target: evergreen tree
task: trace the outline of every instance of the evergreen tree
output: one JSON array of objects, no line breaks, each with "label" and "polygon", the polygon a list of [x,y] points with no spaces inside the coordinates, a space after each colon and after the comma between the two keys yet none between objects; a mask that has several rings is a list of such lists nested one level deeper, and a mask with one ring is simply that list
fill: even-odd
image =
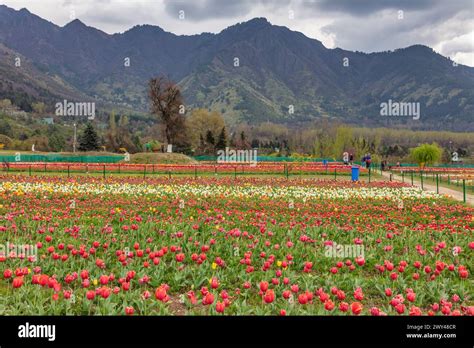
[{"label": "evergreen tree", "polygon": [[95,151],[99,149],[98,138],[98,136],[92,124],[92,123],[89,122],[86,126],[86,128],[81,136],[79,140],[79,151]]},{"label": "evergreen tree", "polygon": [[212,145],[212,148],[215,144],[215,140],[214,136],[210,130],[208,130],[206,134],[206,142],[210,145]]},{"label": "evergreen tree", "polygon": [[48,136],[48,143],[50,151],[56,152],[60,152],[61,151],[65,148],[65,144],[66,144],[64,137],[59,133],[54,133]]},{"label": "evergreen tree", "polygon": [[260,147],[260,143],[258,139],[253,139],[251,143],[251,147],[254,148],[258,148]]},{"label": "evergreen tree", "polygon": [[221,131],[218,138],[216,145],[216,149],[220,150],[220,149],[224,150],[226,148],[227,144],[227,138],[225,126],[224,126]]}]

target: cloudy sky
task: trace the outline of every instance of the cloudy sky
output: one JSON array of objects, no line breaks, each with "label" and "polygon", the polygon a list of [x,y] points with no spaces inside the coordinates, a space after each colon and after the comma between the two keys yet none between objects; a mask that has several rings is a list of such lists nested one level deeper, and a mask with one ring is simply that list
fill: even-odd
[{"label": "cloudy sky", "polygon": [[474,66],[474,0],[219,0],[0,0],[0,3],[18,9],[25,7],[31,12],[62,26],[69,22],[73,18],[78,18],[86,24],[100,29],[108,33],[122,32],[138,24],[151,24],[161,26],[164,30],[179,34],[194,34],[204,32],[219,32],[230,25],[257,17],[266,17],[272,24],[283,25],[323,42],[326,47],[371,52],[395,49],[415,44],[424,44],[459,63]]}]

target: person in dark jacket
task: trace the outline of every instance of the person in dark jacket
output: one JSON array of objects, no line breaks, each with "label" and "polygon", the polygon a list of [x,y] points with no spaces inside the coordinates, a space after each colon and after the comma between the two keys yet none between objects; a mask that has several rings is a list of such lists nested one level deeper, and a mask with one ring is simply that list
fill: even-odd
[{"label": "person in dark jacket", "polygon": [[370,168],[371,162],[371,157],[370,153],[368,154],[367,155],[365,159],[366,167],[367,169]]}]

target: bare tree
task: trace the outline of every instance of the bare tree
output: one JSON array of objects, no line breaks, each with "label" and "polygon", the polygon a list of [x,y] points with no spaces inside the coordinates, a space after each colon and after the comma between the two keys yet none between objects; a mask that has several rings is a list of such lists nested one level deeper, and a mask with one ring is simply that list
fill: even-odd
[{"label": "bare tree", "polygon": [[151,102],[152,113],[157,115],[163,123],[165,136],[168,144],[172,144],[179,138],[180,134],[184,133],[185,121],[184,117],[180,112],[180,108],[183,108],[183,102],[181,92],[178,86],[165,77],[160,76],[156,78],[152,78],[149,83],[149,95]]}]

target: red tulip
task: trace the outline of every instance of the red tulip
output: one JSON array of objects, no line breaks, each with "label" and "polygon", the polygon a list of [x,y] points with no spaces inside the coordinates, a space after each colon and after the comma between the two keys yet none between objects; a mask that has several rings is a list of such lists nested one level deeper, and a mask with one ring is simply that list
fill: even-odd
[{"label": "red tulip", "polygon": [[175,256],[177,262],[183,262],[185,258],[185,255],[182,253],[176,254],[176,258]]},{"label": "red tulip", "polygon": [[460,277],[464,279],[468,278],[469,273],[465,267],[460,265],[458,268],[458,272]]},{"label": "red tulip", "polygon": [[325,309],[328,311],[332,311],[334,309],[335,305],[331,300],[327,300],[325,303]]},{"label": "red tulip", "polygon": [[412,316],[421,316],[422,314],[422,313],[420,309],[421,308],[415,307],[417,306],[412,306],[409,311],[409,315]]},{"label": "red tulip", "polygon": [[109,280],[109,277],[106,275],[101,275],[99,279],[101,284],[104,285],[108,284]]},{"label": "red tulip", "polygon": [[89,272],[86,270],[82,270],[80,273],[81,278],[84,279],[88,279],[89,275]]},{"label": "red tulip", "polygon": [[446,305],[445,305],[441,308],[441,312],[445,315],[447,315],[451,314],[451,310],[450,306]]},{"label": "red tulip", "polygon": [[274,301],[275,297],[274,291],[270,289],[269,289],[265,292],[264,296],[264,300],[266,304],[271,303]]},{"label": "red tulip", "polygon": [[324,303],[325,302],[329,299],[329,295],[328,294],[323,292],[322,290],[319,294],[319,297],[320,301]]},{"label": "red tulip", "polygon": [[6,269],[4,272],[4,279],[8,279],[12,277],[13,273],[10,269]]},{"label": "red tulip", "polygon": [[16,277],[14,278],[12,284],[14,289],[15,288],[20,288],[23,284],[23,278],[22,276],[20,277]]},{"label": "red tulip", "polygon": [[363,266],[365,264],[365,260],[364,257],[360,256],[361,257],[357,257],[355,260],[356,262],[359,266]]},{"label": "red tulip", "polygon": [[371,315],[376,316],[380,316],[381,312],[379,308],[375,307],[372,307],[370,311],[371,313]]},{"label": "red tulip", "polygon": [[219,287],[219,283],[217,278],[215,277],[214,276],[211,280],[211,288],[213,289],[217,289]]},{"label": "red tulip", "polygon": [[357,288],[354,293],[354,298],[359,301],[362,301],[364,297],[363,294],[362,290],[361,288]]},{"label": "red tulip", "polygon": [[339,306],[339,310],[342,312],[346,312],[349,308],[349,304],[345,302],[341,302]]},{"label": "red tulip", "polygon": [[400,303],[396,305],[395,308],[397,312],[397,313],[402,314],[404,313],[405,309],[405,305],[402,303]]},{"label": "red tulip", "polygon": [[298,302],[301,304],[306,304],[308,302],[308,298],[307,298],[306,294],[300,294],[298,297]]},{"label": "red tulip", "polygon": [[225,304],[223,302],[217,301],[216,306],[216,311],[219,313],[223,313],[225,309]]},{"label": "red tulip", "polygon": [[212,293],[208,292],[204,297],[202,302],[204,306],[205,305],[211,305],[214,301],[214,295]]},{"label": "red tulip", "polygon": [[99,289],[100,292],[99,293],[102,298],[106,299],[110,296],[111,292],[111,290],[110,289],[106,287],[103,287]]},{"label": "red tulip", "polygon": [[95,292],[91,290],[90,290],[86,292],[86,298],[89,300],[93,300],[95,297]]},{"label": "red tulip", "polygon": [[414,302],[416,297],[415,293],[411,292],[410,291],[407,295],[407,297],[408,301],[413,302]]},{"label": "red tulip", "polygon": [[166,291],[165,287],[161,286],[156,289],[155,294],[156,299],[160,300],[158,301],[166,302],[168,299],[167,291]]},{"label": "red tulip", "polygon": [[126,315],[129,315],[130,316],[134,314],[134,308],[131,306],[127,306],[126,308],[125,306],[125,311]]},{"label": "red tulip", "polygon": [[353,314],[358,315],[360,314],[363,308],[362,304],[359,302],[355,302],[351,304],[351,309]]}]

